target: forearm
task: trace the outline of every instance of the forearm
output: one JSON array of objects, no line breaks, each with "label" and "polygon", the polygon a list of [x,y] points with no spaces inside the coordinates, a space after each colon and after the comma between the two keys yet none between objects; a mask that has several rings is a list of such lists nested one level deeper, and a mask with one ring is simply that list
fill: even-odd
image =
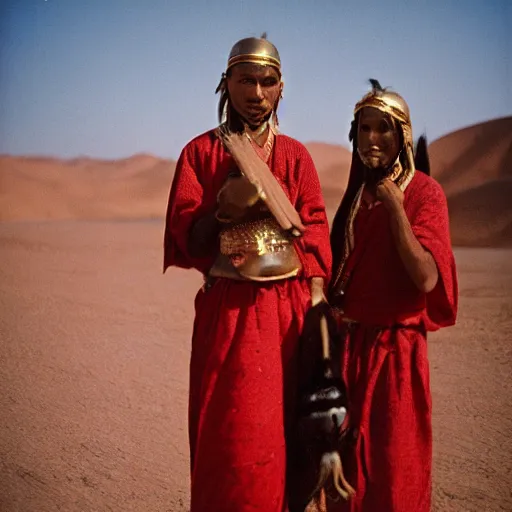
[{"label": "forearm", "polygon": [[398,252],[407,272],[419,290],[427,293],[433,290],[438,281],[438,271],[433,257],[418,241],[413,231],[403,207],[399,206],[394,209],[390,214],[391,228]]},{"label": "forearm", "polygon": [[191,256],[196,258],[205,256],[211,253],[217,249],[218,237],[222,224],[216,219],[215,212],[202,217],[193,224],[189,234],[188,245],[189,252]]},{"label": "forearm", "polygon": [[326,300],[324,290],[324,279],[321,277],[312,277],[310,280],[310,289],[311,293],[312,305],[314,306],[321,302]]}]

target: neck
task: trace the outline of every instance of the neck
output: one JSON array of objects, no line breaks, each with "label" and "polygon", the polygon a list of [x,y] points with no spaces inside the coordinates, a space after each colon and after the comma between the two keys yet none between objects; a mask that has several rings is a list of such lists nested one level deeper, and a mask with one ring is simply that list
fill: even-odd
[{"label": "neck", "polygon": [[268,121],[266,121],[257,127],[253,127],[246,125],[245,131],[254,142],[256,142],[259,146],[263,146],[267,140],[269,132],[269,126]]},{"label": "neck", "polygon": [[393,163],[386,167],[370,168],[365,166],[364,170],[365,176],[365,181],[369,186],[374,186],[378,183],[385,178],[387,178],[395,182],[400,175],[402,171],[402,167],[398,156]]},{"label": "neck", "polygon": [[252,140],[256,141],[259,145],[263,145],[267,139],[269,125],[269,121],[272,115],[272,111],[260,124],[252,124],[235,110],[228,101],[227,114],[227,124],[230,130],[236,132],[246,132]]}]

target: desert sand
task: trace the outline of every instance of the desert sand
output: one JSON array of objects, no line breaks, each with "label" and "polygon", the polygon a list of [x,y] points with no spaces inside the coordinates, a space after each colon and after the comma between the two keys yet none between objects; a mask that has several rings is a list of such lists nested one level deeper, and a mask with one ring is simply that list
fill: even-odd
[{"label": "desert sand", "polygon": [[[0,295],[1,371],[0,458],[1,462],[0,509],[4,512],[187,511],[188,501],[187,391],[194,294],[202,282],[198,272],[175,269],[161,275],[162,222],[63,222],[0,223],[1,290]],[[511,510],[510,480],[512,473],[511,339],[512,325],[512,251],[507,249],[456,249],[460,286],[460,314],[457,326],[434,333],[429,338],[434,417],[435,453],[434,510],[469,512]]]},{"label": "desert sand", "polygon": [[[172,269],[162,276],[163,215],[175,163],[144,154],[111,163],[84,158],[68,161],[1,156],[0,161],[0,392],[0,512],[130,512],[171,512],[188,510],[189,490],[187,419],[188,365],[193,316],[193,298],[202,281],[198,272]],[[512,407],[510,400],[512,385],[512,261],[510,206],[498,205],[496,181],[510,183],[510,147],[503,142],[484,151],[496,164],[467,186],[466,165],[453,163],[472,147],[466,140],[482,127],[473,127],[456,143],[441,139],[431,144],[434,158],[437,144],[444,161],[432,170],[452,198],[471,193],[501,224],[486,224],[473,236],[476,213],[470,209],[452,229],[452,237],[465,236],[465,247],[455,247],[460,283],[460,306],[457,326],[429,335],[429,351],[434,412],[434,512],[512,511]],[[346,148],[316,144],[309,146],[318,168],[331,217],[346,181],[349,158]],[[447,165],[460,170],[461,178],[454,186]],[[491,191],[486,197],[473,191],[486,185]]]}]

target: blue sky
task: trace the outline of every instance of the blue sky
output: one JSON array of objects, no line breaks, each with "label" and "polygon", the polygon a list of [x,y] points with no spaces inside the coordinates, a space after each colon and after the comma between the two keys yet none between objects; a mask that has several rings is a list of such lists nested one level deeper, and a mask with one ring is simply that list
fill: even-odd
[{"label": "blue sky", "polygon": [[347,136],[354,104],[368,89],[367,79],[373,77],[403,94],[411,108],[415,136],[426,130],[430,141],[453,130],[493,118],[512,115],[511,67],[512,41],[507,29],[512,25],[511,0],[414,0],[376,1],[308,0],[209,1],[117,0],[2,0],[0,11],[0,153],[72,157],[84,155],[105,158],[125,157],[142,151],[175,159],[189,139],[216,125],[217,96],[213,95],[232,45],[240,38],[268,32],[268,38],[277,46],[282,58],[285,87],[279,114],[281,131],[304,142],[313,140],[348,145]]}]

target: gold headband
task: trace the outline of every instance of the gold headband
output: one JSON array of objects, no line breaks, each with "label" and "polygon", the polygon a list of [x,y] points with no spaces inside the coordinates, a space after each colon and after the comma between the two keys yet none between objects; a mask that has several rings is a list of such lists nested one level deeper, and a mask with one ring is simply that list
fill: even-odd
[{"label": "gold headband", "polygon": [[260,65],[271,66],[275,68],[280,72],[280,64],[278,60],[270,56],[265,55],[253,54],[249,54],[245,55],[241,55],[233,58],[231,58],[228,62],[227,70],[228,69],[237,64],[244,63],[251,63]]}]

